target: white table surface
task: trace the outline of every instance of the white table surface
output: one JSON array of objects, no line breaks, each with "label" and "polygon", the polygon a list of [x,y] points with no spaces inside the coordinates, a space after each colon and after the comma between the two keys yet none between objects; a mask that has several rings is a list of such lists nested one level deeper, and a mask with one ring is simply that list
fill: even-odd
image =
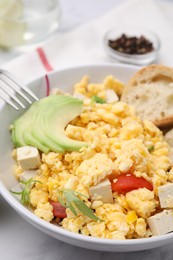
[{"label": "white table surface", "polygon": [[[64,260],[68,259],[72,260],[76,260],[80,259],[85,260],[89,259],[100,260],[109,260],[113,259],[120,260],[126,259],[127,260],[135,260],[139,259],[144,260],[151,260],[155,259],[160,260],[173,260],[173,246],[169,245],[151,250],[127,253],[108,253],[93,251],[75,247],[56,240],[46,235],[32,226],[19,216],[4,200],[0,194],[0,260]],[[129,0],[89,0],[85,1],[77,0],[61,0],[62,13],[63,13],[60,30],[63,31],[68,31],[107,12],[113,7],[120,4],[125,1],[131,1]],[[173,27],[173,0],[155,0],[172,25]],[[19,55],[21,53],[13,52],[6,52],[0,51],[0,65],[1,65]]]}]

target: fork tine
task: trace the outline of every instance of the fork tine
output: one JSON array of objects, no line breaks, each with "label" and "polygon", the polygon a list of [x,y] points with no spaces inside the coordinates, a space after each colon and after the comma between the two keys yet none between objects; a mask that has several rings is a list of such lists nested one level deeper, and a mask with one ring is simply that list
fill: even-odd
[{"label": "fork tine", "polygon": [[[30,97],[36,101],[38,101],[39,100],[35,94],[25,86],[24,86],[20,83],[7,71],[0,69],[0,81],[4,83],[3,84],[2,87],[0,84],[0,90],[3,92],[0,92],[0,98],[1,98],[7,103],[13,107],[14,109],[19,110],[19,109],[18,105],[23,108],[25,108],[25,106],[15,94],[16,93],[26,101],[30,104],[32,104],[33,101],[30,98]],[[29,97],[26,95],[27,93],[29,96]],[[6,86],[6,88],[3,87]],[[15,103],[13,102],[14,100],[15,102]]]},{"label": "fork tine", "polygon": [[[34,99],[37,101],[39,100],[36,95],[25,86],[24,86],[18,82],[19,81],[15,79],[14,76],[10,76],[12,75],[8,72],[4,70],[0,70],[0,74],[1,72],[3,76],[3,74],[5,75],[14,83],[28,94]],[[21,95],[21,92],[20,93]]]},{"label": "fork tine", "polygon": [[21,87],[21,84],[20,86],[21,88],[34,99],[36,100],[34,101],[38,101],[39,100],[37,96],[31,91],[30,92],[30,88],[29,90],[26,86]]},{"label": "fork tine", "polygon": [[23,93],[19,90],[14,87],[16,86],[14,86],[8,82],[9,78],[8,79],[7,75],[1,74],[0,80],[2,81],[11,88],[22,97],[30,104],[33,102]]},{"label": "fork tine", "polygon": [[[19,109],[12,101],[4,96],[0,95],[0,98],[13,107],[14,109],[18,111]],[[2,89],[1,88],[1,90],[2,90]],[[5,93],[5,92],[4,91],[4,93]]]},{"label": "fork tine", "polygon": [[[15,95],[10,93],[0,86],[0,89],[5,93],[6,93],[7,96],[12,99],[19,105],[23,108],[25,108],[25,106]],[[0,80],[2,80],[1,77]]]}]

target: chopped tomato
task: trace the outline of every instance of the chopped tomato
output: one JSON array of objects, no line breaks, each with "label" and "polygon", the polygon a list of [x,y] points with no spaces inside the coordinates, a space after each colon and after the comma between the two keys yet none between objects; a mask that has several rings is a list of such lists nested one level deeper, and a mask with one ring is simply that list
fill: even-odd
[{"label": "chopped tomato", "polygon": [[53,214],[54,216],[59,218],[63,218],[67,217],[66,210],[67,209],[58,202],[56,202],[50,201],[50,203],[53,207]]},{"label": "chopped tomato", "polygon": [[114,182],[111,183],[112,189],[112,191],[115,191],[119,193],[124,193],[140,188],[146,188],[152,191],[153,189],[153,188],[152,184],[142,177],[136,177],[135,175],[131,174],[121,174],[117,179],[117,180],[114,184]]}]

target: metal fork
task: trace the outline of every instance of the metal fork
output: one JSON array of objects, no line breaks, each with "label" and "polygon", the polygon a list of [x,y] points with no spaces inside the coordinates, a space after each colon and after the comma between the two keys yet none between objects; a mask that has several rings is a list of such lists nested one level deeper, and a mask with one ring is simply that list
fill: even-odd
[{"label": "metal fork", "polygon": [[[20,83],[19,82],[15,77],[8,72],[4,70],[0,70],[0,98],[2,99],[12,107],[16,110],[19,110],[19,107],[25,108],[25,106],[21,100],[16,96],[16,94],[20,96],[18,97],[21,97],[30,104],[34,103],[32,102],[35,101],[37,101],[39,100],[37,96],[30,90],[25,86]],[[31,99],[30,98],[34,99],[33,100],[33,101]]]}]

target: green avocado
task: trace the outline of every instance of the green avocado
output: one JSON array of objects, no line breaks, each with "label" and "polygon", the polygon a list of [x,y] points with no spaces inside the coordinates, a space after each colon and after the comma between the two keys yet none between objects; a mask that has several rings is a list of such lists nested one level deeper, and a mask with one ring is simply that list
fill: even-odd
[{"label": "green avocado", "polygon": [[70,96],[60,95],[52,95],[32,104],[30,108],[20,117],[13,122],[12,133],[12,140],[15,146],[18,147],[29,145],[31,145],[37,148],[41,151],[45,153],[52,151],[62,153],[66,151],[78,151],[82,147],[87,145],[86,143],[70,139],[65,135],[64,130],[68,123],[76,117],[80,115],[82,110],[83,105],[83,101],[77,99]]}]

